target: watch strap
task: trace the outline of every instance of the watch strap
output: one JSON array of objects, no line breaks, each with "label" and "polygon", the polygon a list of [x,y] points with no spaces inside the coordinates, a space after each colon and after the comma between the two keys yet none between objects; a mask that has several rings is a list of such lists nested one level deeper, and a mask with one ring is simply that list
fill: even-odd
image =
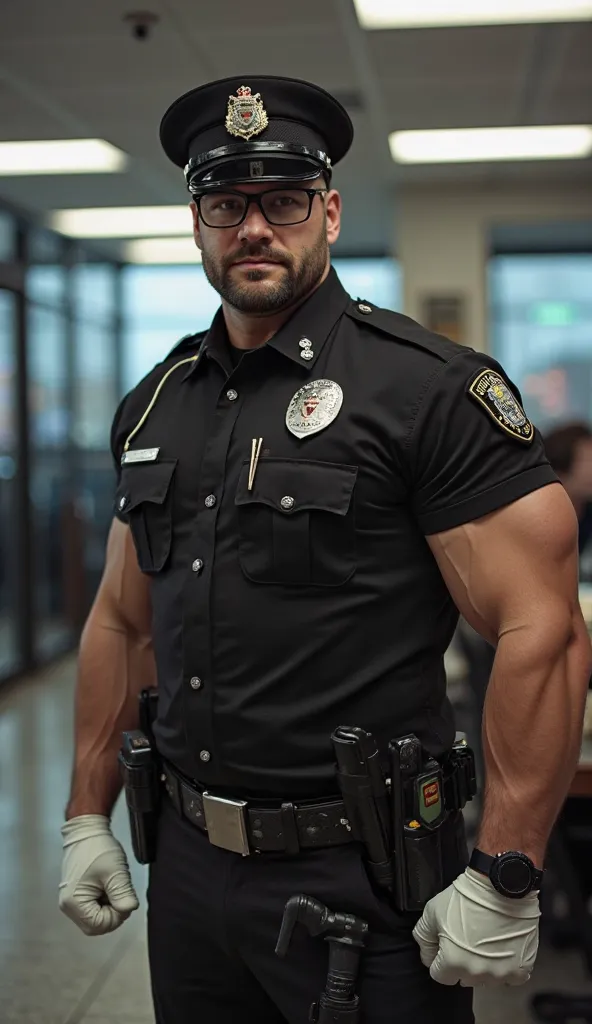
[{"label": "watch strap", "polygon": [[[469,862],[469,867],[490,878],[491,870],[500,854],[496,856],[489,855],[474,847]],[[532,882],[531,890],[540,889],[542,884],[544,872],[533,865],[529,858],[527,858],[532,866],[533,881]],[[522,853],[520,857],[526,857]],[[503,851],[506,852],[515,852],[513,851]]]}]

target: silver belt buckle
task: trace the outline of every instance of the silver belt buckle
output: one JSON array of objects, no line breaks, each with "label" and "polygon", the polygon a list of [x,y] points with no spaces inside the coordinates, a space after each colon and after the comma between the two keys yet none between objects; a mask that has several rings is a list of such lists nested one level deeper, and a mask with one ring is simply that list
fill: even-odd
[{"label": "silver belt buckle", "polygon": [[206,827],[210,843],[230,851],[246,856],[250,854],[249,842],[247,830],[246,812],[247,802],[242,800],[235,800],[214,796],[204,791],[202,795]]}]

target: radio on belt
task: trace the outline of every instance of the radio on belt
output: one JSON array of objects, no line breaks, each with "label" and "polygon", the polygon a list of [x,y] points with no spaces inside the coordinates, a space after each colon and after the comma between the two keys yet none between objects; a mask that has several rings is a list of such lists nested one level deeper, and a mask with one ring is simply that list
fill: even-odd
[{"label": "radio on belt", "polygon": [[421,744],[415,735],[411,734],[389,742],[393,835],[394,871],[394,894],[398,908],[403,911],[421,911],[427,901],[443,889],[443,872],[440,828],[446,816],[443,772],[439,762],[430,757],[424,758]]}]

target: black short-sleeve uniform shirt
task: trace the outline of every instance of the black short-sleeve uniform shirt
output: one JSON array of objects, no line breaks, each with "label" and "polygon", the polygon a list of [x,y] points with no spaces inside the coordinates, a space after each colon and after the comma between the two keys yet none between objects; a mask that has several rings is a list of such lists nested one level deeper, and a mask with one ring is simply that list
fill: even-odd
[{"label": "black short-sleeve uniform shirt", "polygon": [[482,516],[556,480],[546,459],[540,437],[523,416],[495,360],[426,331],[404,316],[349,298],[332,270],[328,278],[266,345],[233,360],[220,311],[206,334],[186,339],[124,399],[113,422],[112,447],[119,475],[114,511],[131,529],[141,570],[151,576],[154,645],[158,670],[159,708],[155,732],[160,752],[189,777],[208,787],[245,796],[281,795],[291,799],[336,792],[330,732],[342,723],[370,729],[381,744],[398,735],[414,731],[429,751],[440,755],[454,740],[454,724],[446,695],[443,657],[459,617],[425,538]]}]

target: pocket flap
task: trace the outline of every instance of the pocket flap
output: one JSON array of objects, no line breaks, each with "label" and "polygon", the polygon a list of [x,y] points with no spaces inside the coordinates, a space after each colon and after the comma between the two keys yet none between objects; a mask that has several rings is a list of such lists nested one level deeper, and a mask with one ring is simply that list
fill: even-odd
[{"label": "pocket flap", "polygon": [[116,507],[123,512],[129,512],[142,503],[149,502],[156,504],[163,504],[167,496],[173,474],[177,464],[177,460],[171,460],[153,463],[131,463],[122,467],[122,472],[115,499]]},{"label": "pocket flap", "polygon": [[254,503],[265,504],[282,513],[288,515],[305,510],[326,511],[345,516],[348,511],[359,467],[293,459],[264,458],[259,461],[252,490],[248,491],[249,461],[245,462],[241,470],[235,502],[238,506]]}]

